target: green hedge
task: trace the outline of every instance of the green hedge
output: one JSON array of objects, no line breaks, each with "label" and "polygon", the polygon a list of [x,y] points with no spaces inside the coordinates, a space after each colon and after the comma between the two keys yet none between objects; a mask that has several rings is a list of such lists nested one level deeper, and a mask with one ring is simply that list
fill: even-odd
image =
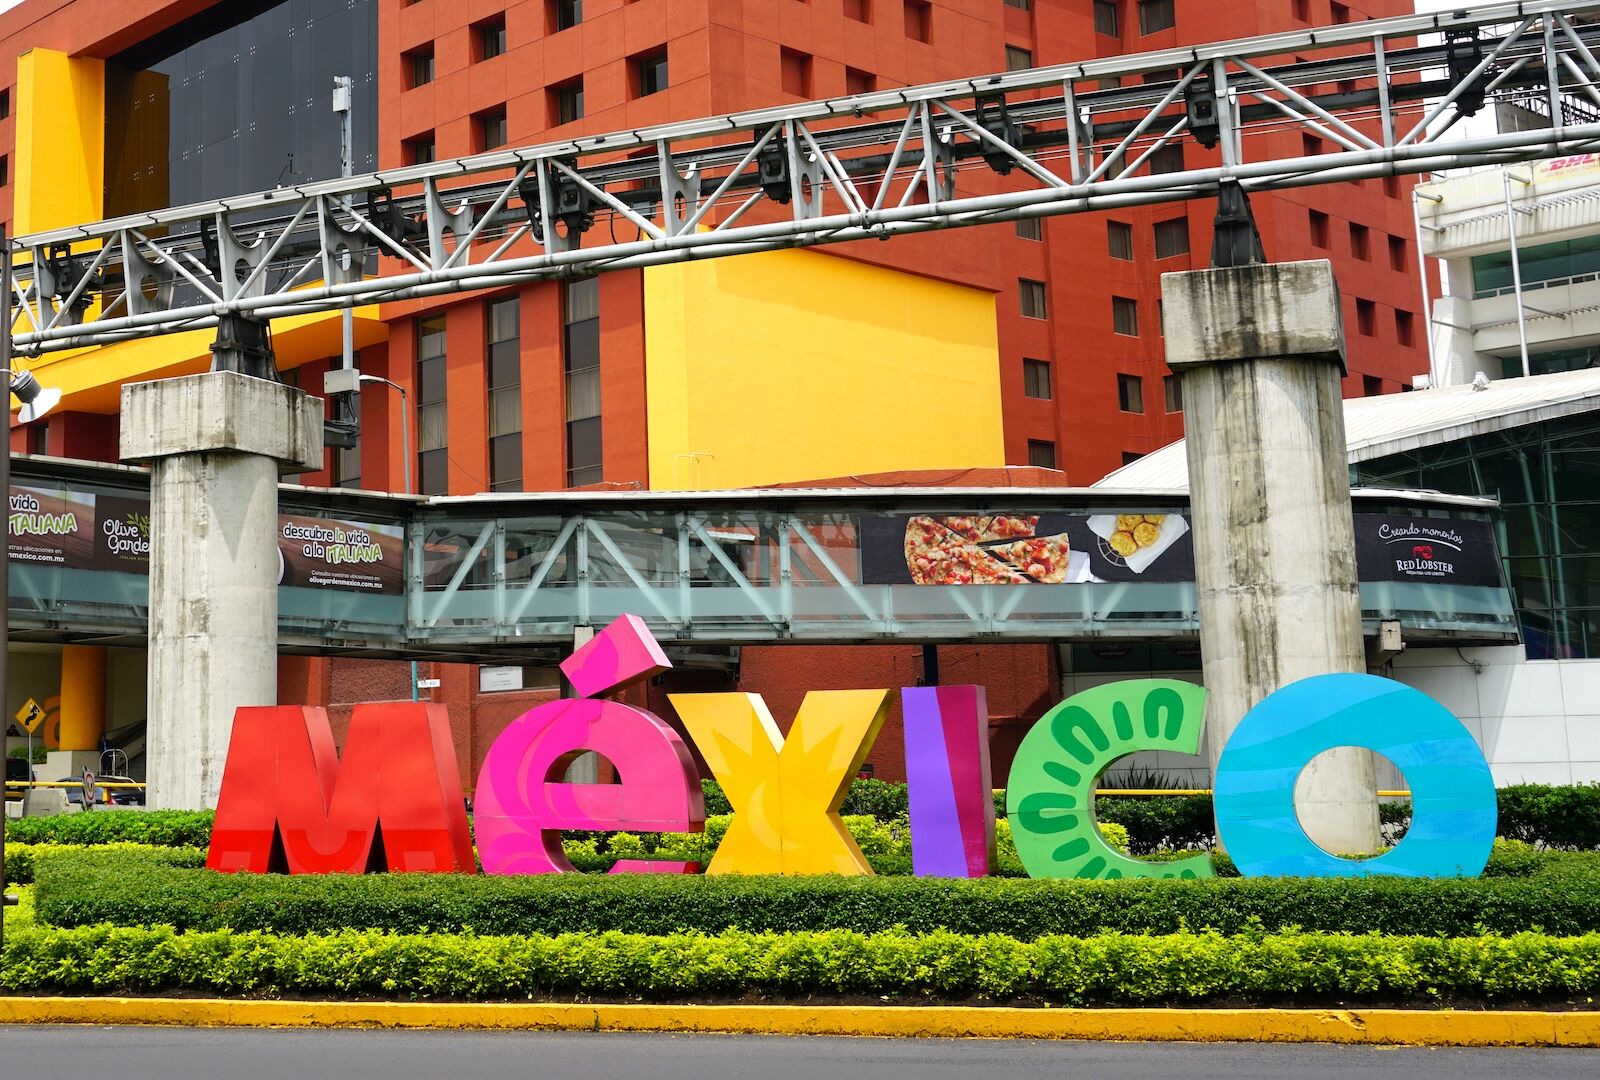
[{"label": "green hedge", "polygon": [[1600,784],[1588,784],[1559,786],[1528,784],[1503,788],[1498,791],[1499,832],[1501,836],[1564,850],[1594,850],[1600,847]]},{"label": "green hedge", "polygon": [[5,835],[8,843],[97,845],[121,842],[173,847],[205,847],[209,845],[214,811],[142,810],[99,810],[91,812],[8,820]]},{"label": "green hedge", "polygon": [[73,853],[132,853],[147,856],[164,865],[186,868],[197,868],[205,866],[206,852],[203,848],[169,847],[118,842],[104,845],[77,845],[8,843],[5,853],[4,876],[6,885],[25,885],[33,882],[37,856]]},{"label": "green hedge", "polygon": [[[99,844],[119,841],[185,847],[208,845],[212,816],[211,812],[115,810],[8,821],[5,834],[9,842]],[[1564,785],[1519,785],[1499,790],[1499,835],[1559,850],[1591,851],[1600,849],[1600,784]],[[1096,815],[1103,824],[1118,824],[1127,829],[1129,850],[1138,855],[1173,849],[1203,849],[1212,846],[1212,809],[1210,796],[1164,796],[1156,797],[1107,797],[1096,800]],[[871,816],[884,823],[904,822],[906,815],[906,785],[857,779],[844,802],[844,813]],[[1403,803],[1386,803],[1381,806],[1387,842],[1397,842],[1409,820],[1409,807]],[[730,813],[727,801],[716,782],[704,781],[708,816]],[[996,793],[997,811],[1004,817],[1003,793]]]},{"label": "green hedge", "polygon": [[656,875],[499,877],[404,874],[304,876],[227,874],[178,867],[142,851],[54,853],[36,860],[36,907],[40,921],[58,926],[167,924],[182,930],[234,929],[302,933],[364,928],[409,933],[471,931],[510,935],[618,930],[633,933],[824,930],[997,933],[1024,940],[1059,934],[1164,933],[1203,928],[1232,934],[1297,927],[1314,931],[1464,936],[1482,932],[1511,933],[1535,928],[1562,936],[1600,931],[1600,856],[1539,855],[1541,868],[1514,876],[1477,879],[1279,879],[1147,880],[1104,882],[1005,879],[683,876]]},{"label": "green hedge", "polygon": [[649,936],[615,933],[550,936],[402,935],[362,931],[288,937],[252,932],[175,933],[171,928],[22,928],[6,935],[0,984],[6,991],[128,993],[157,991],[520,1000],[552,996],[649,999],[841,996],[920,1000],[1035,1000],[1067,1005],[1180,1003],[1220,999],[1276,1002],[1304,996],[1392,1000],[1469,998],[1537,1000],[1584,998],[1600,991],[1600,934],[1566,939],[1533,933],[1452,938],[1286,933],[1227,937],[1212,933],[1147,936],[1047,937],[1027,942],[997,935],[825,932]]}]

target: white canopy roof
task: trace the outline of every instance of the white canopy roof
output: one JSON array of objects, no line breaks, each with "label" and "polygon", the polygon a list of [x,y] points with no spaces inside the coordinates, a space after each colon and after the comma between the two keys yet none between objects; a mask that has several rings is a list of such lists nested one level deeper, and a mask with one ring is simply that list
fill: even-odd
[{"label": "white canopy roof", "polygon": [[[1568,415],[1600,410],[1600,368],[1495,381],[1482,391],[1468,385],[1345,400],[1344,406],[1350,462],[1358,462]],[[1188,479],[1185,441],[1176,441],[1109,474],[1094,485],[1129,490],[1187,491]]]}]

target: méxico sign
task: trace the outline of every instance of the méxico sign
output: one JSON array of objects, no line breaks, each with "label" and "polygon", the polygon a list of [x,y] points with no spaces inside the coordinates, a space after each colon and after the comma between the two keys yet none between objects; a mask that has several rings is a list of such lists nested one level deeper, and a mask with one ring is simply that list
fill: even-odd
[{"label": "m\u00e9xico sign", "polygon": [[[1496,826],[1495,792],[1487,762],[1465,727],[1436,701],[1402,684],[1368,675],[1338,674],[1305,679],[1273,693],[1242,719],[1224,749],[1213,784],[1218,832],[1244,875],[1477,875],[1487,861]],[[293,706],[241,708],[236,715],[208,858],[214,870],[305,873],[392,871],[476,872],[450,727],[443,707],[419,702],[357,705],[340,759],[323,709]],[[519,717],[494,741],[478,777],[475,812],[477,855],[490,875],[572,872],[560,844],[560,831],[698,832],[704,828],[703,800],[692,755],[676,730],[653,714],[601,696],[671,666],[641,620],[625,615],[561,664],[579,697],[542,704]],[[706,869],[708,873],[871,874],[839,815],[841,802],[885,721],[891,690],[811,691],[785,738],[759,696],[741,693],[671,695],[672,705],[733,806],[734,819]],[[1095,780],[1115,760],[1137,750],[1199,751],[1206,697],[1203,688],[1177,681],[1142,679],[1096,687],[1057,704],[1025,735],[1008,778],[1006,805],[1018,854],[1032,877],[1204,877],[1212,872],[1207,858],[1153,864],[1127,857],[1104,843],[1092,815]],[[993,861],[994,823],[984,690],[976,685],[902,689],[914,871],[920,875],[982,877]],[[1413,823],[1406,837],[1389,853],[1362,862],[1329,855],[1308,839],[1294,812],[1294,785],[1300,772],[1318,753],[1345,745],[1381,752],[1405,773],[1413,793]],[[620,784],[576,784],[559,781],[574,754],[595,750],[616,765]],[[697,864],[624,860],[612,872],[694,873]]]}]

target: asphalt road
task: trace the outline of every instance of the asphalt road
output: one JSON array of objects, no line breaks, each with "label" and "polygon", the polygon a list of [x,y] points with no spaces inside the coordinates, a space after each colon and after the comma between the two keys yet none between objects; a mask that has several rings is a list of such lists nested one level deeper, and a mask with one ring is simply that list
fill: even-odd
[{"label": "asphalt road", "polygon": [[492,1078],[604,1077],[608,1080],[712,1080],[723,1076],[764,1080],[991,1080],[1002,1077],[1082,1077],[1086,1080],[1362,1080],[1405,1076],[1406,1080],[1498,1080],[1512,1074],[1551,1080],[1600,1077],[1600,1051],[1371,1049],[1297,1045],[1173,1044],[582,1034],[180,1029],[123,1027],[0,1027],[0,1078],[48,1077],[52,1080],[187,1080],[192,1077],[225,1080],[396,1080],[409,1077]]}]

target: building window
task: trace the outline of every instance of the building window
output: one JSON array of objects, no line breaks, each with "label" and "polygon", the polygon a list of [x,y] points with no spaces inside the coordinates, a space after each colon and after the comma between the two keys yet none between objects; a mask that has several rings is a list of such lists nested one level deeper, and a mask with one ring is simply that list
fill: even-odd
[{"label": "building window", "polygon": [[1094,26],[1096,31],[1101,34],[1115,37],[1120,35],[1119,24],[1119,12],[1117,3],[1112,0],[1094,0]]},{"label": "building window", "polygon": [[407,140],[405,144],[407,163],[412,164],[423,164],[433,162],[436,158],[435,138],[432,132]]},{"label": "building window", "polygon": [[1310,9],[1309,0],[1292,0],[1292,9],[1294,18],[1302,22],[1310,22]]},{"label": "building window", "polygon": [[905,0],[904,7],[905,32],[908,38],[920,42],[927,43],[931,42],[932,4],[927,0]]},{"label": "building window", "polygon": [[9,155],[0,155],[0,187],[8,185],[10,180],[9,173]]},{"label": "building window", "polygon": [[1330,220],[1327,214],[1312,209],[1308,214],[1309,220],[1311,245],[1328,250],[1330,237]]},{"label": "building window", "polygon": [[404,54],[404,61],[407,74],[407,88],[415,88],[431,83],[435,76],[435,55],[433,46],[430,45]]},{"label": "building window", "polygon": [[1367,226],[1354,223],[1349,223],[1349,233],[1352,253],[1355,258],[1366,261],[1370,261],[1370,232]]},{"label": "building window", "polygon": [[1165,411],[1169,414],[1181,413],[1183,409],[1183,399],[1181,378],[1177,375],[1166,375],[1163,380],[1165,404]]},{"label": "building window", "polygon": [[584,117],[584,94],[583,83],[581,78],[550,88],[549,94],[551,126],[557,126],[574,122]]},{"label": "building window", "polygon": [[780,49],[780,68],[781,88],[785,94],[809,99],[812,95],[812,57],[804,53],[787,49]]},{"label": "building window", "polygon": [[11,90],[8,88],[4,89],[0,89],[0,119],[8,118],[11,114]]},{"label": "building window", "polygon": [[1358,332],[1364,336],[1376,336],[1376,303],[1370,300],[1358,299],[1356,305]]},{"label": "building window", "polygon": [[871,23],[871,0],[844,0],[844,13],[846,17],[859,22]]},{"label": "building window", "polygon": [[1147,35],[1173,28],[1175,24],[1175,0],[1139,0],[1138,9],[1141,35]]},{"label": "building window", "polygon": [[550,32],[555,33],[579,25],[583,19],[583,0],[548,0]]},{"label": "building window", "polygon": [[479,61],[490,59],[504,54],[507,46],[506,18],[502,15],[477,24],[474,29],[477,47],[477,57]]},{"label": "building window", "polygon": [[1129,298],[1113,296],[1112,301],[1114,333],[1127,336],[1137,336],[1139,332],[1137,300]]},{"label": "building window", "polygon": [[1156,223],[1154,227],[1155,255],[1156,259],[1165,259],[1189,254],[1191,250],[1187,216]]},{"label": "building window", "polygon": [[1403,238],[1391,235],[1388,239],[1388,246],[1389,262],[1393,270],[1404,272],[1408,269],[1407,246],[1406,242]]},{"label": "building window", "polygon": [[1318,136],[1308,133],[1301,133],[1302,157],[1319,156],[1323,151],[1323,142]]},{"label": "building window", "polygon": [[1011,45],[1005,45],[1005,63],[1007,71],[1025,70],[1034,67],[1033,54],[1029,49]]},{"label": "building window", "polygon": [[1004,0],[1005,6],[1011,7],[1023,11],[1031,10],[1031,0]]},{"label": "building window", "polygon": [[487,307],[487,331],[489,415],[488,420],[490,479],[490,490],[522,490],[522,431],[520,335],[520,297],[512,297],[489,303]]},{"label": "building window", "polygon": [[1331,21],[1336,24],[1348,23],[1350,20],[1350,9],[1347,5],[1336,2],[1330,4],[1331,12]]},{"label": "building window", "polygon": [[1127,466],[1140,459],[1145,455],[1141,453],[1132,451],[1123,451],[1121,454],[1121,462],[1123,466]]},{"label": "building window", "polygon": [[1046,290],[1043,283],[1022,278],[1019,283],[1020,310],[1023,317],[1038,319],[1047,319],[1047,305]]},{"label": "building window", "polygon": [[1028,464],[1033,467],[1047,469],[1057,469],[1056,447],[1054,441],[1038,440],[1029,439],[1028,444]]},{"label": "building window", "polygon": [[1382,395],[1383,391],[1383,380],[1379,377],[1368,375],[1362,375],[1363,391],[1363,396],[1369,397]]},{"label": "building window", "polygon": [[1413,313],[1396,309],[1394,315],[1397,342],[1403,346],[1412,346],[1414,342],[1414,318]]},{"label": "building window", "polygon": [[1108,252],[1111,258],[1131,262],[1134,258],[1132,225],[1116,221],[1107,221]]},{"label": "building window", "polygon": [[489,151],[506,145],[508,141],[507,111],[503,107],[478,115],[477,121],[478,150]]},{"label": "building window", "polygon": [[1052,399],[1051,367],[1048,361],[1034,359],[1023,359],[1023,367],[1025,396],[1032,399],[1047,400]]},{"label": "building window", "polygon": [[1383,189],[1386,196],[1392,199],[1399,199],[1401,196],[1400,181],[1397,176],[1389,175],[1383,176]]},{"label": "building window", "polygon": [[1018,237],[1033,241],[1042,241],[1042,219],[1036,218],[1022,218],[1015,221],[1015,232]]},{"label": "building window", "polygon": [[446,321],[443,314],[420,320],[417,324],[416,430],[417,434],[417,492],[427,495],[442,495],[448,492],[448,426],[446,336]]},{"label": "building window", "polygon": [[591,277],[570,282],[565,286],[563,343],[566,386],[567,485],[573,487],[597,483],[603,479],[599,324],[598,305],[598,279]]},{"label": "building window", "polygon": [[1143,377],[1118,373],[1117,380],[1119,408],[1123,412],[1140,414],[1144,413],[1143,390]]},{"label": "building window", "polygon": [[635,96],[641,98],[666,90],[669,84],[668,75],[668,52],[664,49],[635,58],[634,65],[637,91]]},{"label": "building window", "polygon": [[27,427],[27,453],[37,456],[47,456],[49,452],[49,421],[39,421]]},{"label": "building window", "polygon": [[846,95],[855,96],[874,92],[876,88],[876,77],[871,73],[857,69],[847,67],[845,73],[845,83]]},{"label": "building window", "polygon": [[1149,171],[1151,175],[1181,172],[1185,169],[1183,145],[1173,143],[1162,147],[1154,152],[1148,160]]}]

